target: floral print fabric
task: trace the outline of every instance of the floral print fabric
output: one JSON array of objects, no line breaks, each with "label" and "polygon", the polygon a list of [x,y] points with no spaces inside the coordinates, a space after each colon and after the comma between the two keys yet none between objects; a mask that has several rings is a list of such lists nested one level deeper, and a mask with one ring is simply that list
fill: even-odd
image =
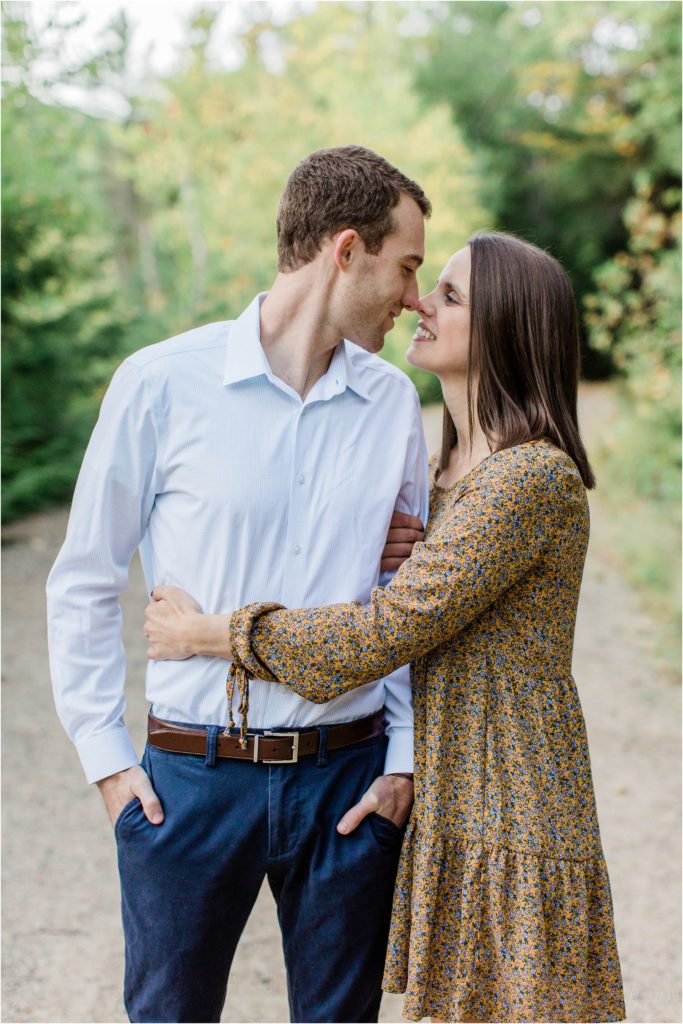
[{"label": "floral print fabric", "polygon": [[449,490],[432,486],[428,533],[386,589],[376,588],[368,605],[344,604],[305,610],[272,610],[274,605],[252,605],[232,615],[230,631],[236,666],[248,673],[287,683],[308,700],[323,702],[411,661],[415,724],[415,803],[404,841],[397,881],[384,982],[385,990],[406,993],[404,1015],[414,1021],[431,1014],[453,1021],[621,1021],[625,1014],[608,876],[600,843],[584,721],[571,669],[575,617],[589,531],[586,492],[572,459],[544,439],[494,453]]}]

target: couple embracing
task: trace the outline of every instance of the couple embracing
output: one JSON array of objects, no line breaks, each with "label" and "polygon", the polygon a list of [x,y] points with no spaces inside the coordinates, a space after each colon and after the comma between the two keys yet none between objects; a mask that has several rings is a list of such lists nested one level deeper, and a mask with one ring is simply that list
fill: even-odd
[{"label": "couple embracing", "polygon": [[[494,232],[475,236],[449,259],[432,290],[420,298],[416,281],[431,205],[419,185],[367,148],[348,146],[314,152],[292,171],[278,207],[278,274],[269,293],[259,295],[235,321],[210,324],[132,354],[113,376],[79,476],[66,539],[48,582],[51,669],[57,707],[90,781],[98,784],[116,834],[126,946],[125,1003],[131,1021],[219,1021],[234,951],[265,877],[274,895],[283,936],[291,1019],[300,1022],[376,1022],[382,991],[405,992],[405,1017],[457,1021],[614,1021],[625,1016],[609,884],[599,836],[584,723],[571,671],[573,631],[588,534],[586,490],[595,484],[576,419],[579,340],[575,303],[565,272],[548,254],[519,239]],[[147,745],[140,764],[124,724],[124,658],[119,601],[137,548],[153,598],[147,610],[149,723]],[[427,463],[416,391],[404,375],[375,355],[403,308],[420,315],[407,360],[439,377],[445,398],[442,451]]]}]

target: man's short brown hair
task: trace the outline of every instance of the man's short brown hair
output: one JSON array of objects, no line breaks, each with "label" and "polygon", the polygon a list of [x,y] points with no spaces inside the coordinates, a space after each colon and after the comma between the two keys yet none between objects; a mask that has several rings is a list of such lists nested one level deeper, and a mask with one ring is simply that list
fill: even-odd
[{"label": "man's short brown hair", "polygon": [[392,211],[404,194],[415,201],[425,217],[431,215],[431,204],[420,187],[386,160],[374,152],[361,146],[349,145],[315,151],[300,162],[289,177],[280,201],[277,218],[278,254],[278,270],[282,272],[293,271],[310,262],[315,258],[325,240],[340,230],[352,228],[357,231],[369,253],[375,255],[381,250],[384,240],[395,228]]}]

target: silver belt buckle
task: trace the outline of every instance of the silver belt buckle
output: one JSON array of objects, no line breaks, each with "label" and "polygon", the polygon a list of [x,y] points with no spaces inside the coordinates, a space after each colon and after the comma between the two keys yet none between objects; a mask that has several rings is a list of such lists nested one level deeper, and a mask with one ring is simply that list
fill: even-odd
[{"label": "silver belt buckle", "polygon": [[256,734],[254,737],[254,750],[253,761],[258,763],[259,746],[259,742],[262,737],[288,738],[292,738],[292,754],[291,758],[283,759],[264,759],[259,763],[270,764],[289,764],[298,763],[299,741],[299,732],[276,732],[267,730],[262,734]]}]

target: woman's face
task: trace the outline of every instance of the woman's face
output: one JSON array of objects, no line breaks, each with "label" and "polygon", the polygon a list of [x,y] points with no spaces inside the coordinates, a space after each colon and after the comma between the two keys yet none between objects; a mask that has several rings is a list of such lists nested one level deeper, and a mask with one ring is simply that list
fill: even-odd
[{"label": "woman's face", "polygon": [[420,299],[415,307],[420,314],[418,327],[406,356],[408,362],[415,366],[433,373],[441,378],[466,375],[468,363],[470,323],[470,311],[469,306],[471,259],[469,246],[465,246],[451,257],[445,266],[433,291]]}]

